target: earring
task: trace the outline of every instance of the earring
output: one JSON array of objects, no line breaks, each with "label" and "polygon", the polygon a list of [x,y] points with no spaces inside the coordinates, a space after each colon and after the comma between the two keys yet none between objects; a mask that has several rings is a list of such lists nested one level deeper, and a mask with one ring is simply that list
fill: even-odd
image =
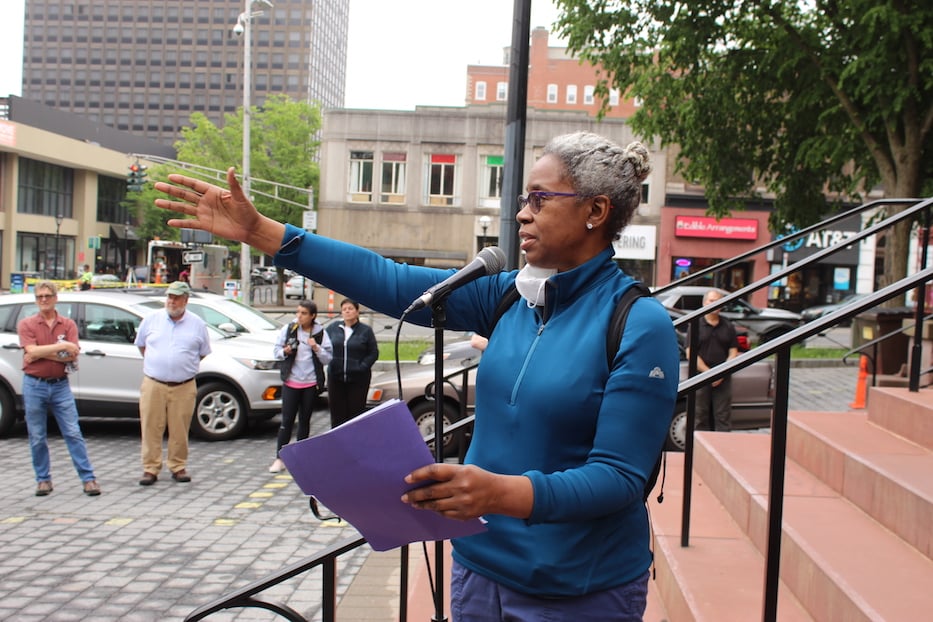
[{"label": "earring", "polygon": [[586,227],[588,230],[592,230],[593,228],[593,224],[589,222],[586,223]]}]

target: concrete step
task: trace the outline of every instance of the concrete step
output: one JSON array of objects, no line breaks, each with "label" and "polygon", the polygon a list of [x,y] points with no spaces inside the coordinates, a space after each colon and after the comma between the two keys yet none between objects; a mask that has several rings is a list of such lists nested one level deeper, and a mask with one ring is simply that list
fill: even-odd
[{"label": "concrete step", "polygon": [[794,412],[788,427],[788,456],[826,484],[929,558],[933,557],[933,452],[887,431],[868,421],[867,414],[860,412],[837,413],[825,412]]},{"label": "concrete step", "polygon": [[933,389],[927,388],[912,393],[906,388],[886,387],[870,387],[868,396],[868,419],[875,424],[928,449],[933,451]]},{"label": "concrete step", "polygon": [[[927,615],[920,612],[933,610],[933,562],[792,460],[786,466],[781,565],[781,578],[814,619],[824,621],[914,620]],[[770,436],[758,434],[698,433],[695,469],[759,551],[766,551]]]},{"label": "concrete step", "polygon": [[[664,487],[664,502],[659,504],[654,493],[649,503],[654,534],[656,581],[651,582],[671,622],[745,622],[762,618],[764,594],[764,558],[716,498],[702,479],[694,476],[689,547],[681,547],[681,516],[683,504],[683,453],[669,453],[667,460],[667,477]],[[785,585],[779,587],[779,619],[783,622],[808,622],[812,619]],[[657,620],[646,615],[645,620]]]}]

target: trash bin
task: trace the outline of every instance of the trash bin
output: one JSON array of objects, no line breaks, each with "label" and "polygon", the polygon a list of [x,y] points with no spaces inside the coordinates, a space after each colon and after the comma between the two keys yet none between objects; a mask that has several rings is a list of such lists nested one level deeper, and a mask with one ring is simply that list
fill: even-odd
[{"label": "trash bin", "polygon": [[[904,320],[914,317],[914,310],[908,307],[900,307],[892,308],[876,307],[855,317],[852,326],[852,347],[855,348],[867,342],[901,329]],[[874,367],[869,357],[869,373],[892,375],[899,374],[903,365],[907,364],[910,338],[903,331],[887,338],[876,345]],[[870,358],[873,354],[873,349],[869,348],[865,352]]]}]

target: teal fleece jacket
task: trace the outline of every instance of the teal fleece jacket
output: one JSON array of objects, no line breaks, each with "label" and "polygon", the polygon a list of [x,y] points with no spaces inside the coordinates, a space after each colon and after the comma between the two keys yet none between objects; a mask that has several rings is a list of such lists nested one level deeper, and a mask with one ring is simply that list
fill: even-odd
[{"label": "teal fleece jacket", "polygon": [[[495,473],[527,476],[533,484],[534,506],[528,520],[488,514],[488,532],[455,540],[453,556],[465,567],[517,591],[543,597],[571,597],[617,587],[641,576],[651,565],[648,518],[642,499],[643,489],[670,424],[677,392],[679,364],[675,332],[666,310],[654,299],[641,298],[633,305],[611,370],[606,364],[606,333],[616,302],[633,281],[616,267],[609,248],[586,263],[548,279],[547,308],[531,308],[521,299],[503,315],[492,334],[478,371],[474,435],[465,461]],[[412,300],[454,272],[396,263],[363,248],[309,234],[289,225],[275,263],[303,274],[382,313],[399,318]],[[454,291],[446,301],[447,329],[486,332],[497,304],[517,275],[516,271],[481,278]],[[431,309],[422,309],[406,318],[414,323],[430,326]]]}]

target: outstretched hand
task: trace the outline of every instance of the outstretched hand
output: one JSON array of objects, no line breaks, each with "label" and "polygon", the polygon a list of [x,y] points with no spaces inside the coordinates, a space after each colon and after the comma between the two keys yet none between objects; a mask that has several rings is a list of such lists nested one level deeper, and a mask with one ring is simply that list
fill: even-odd
[{"label": "outstretched hand", "polygon": [[172,199],[156,199],[155,205],[160,208],[170,210],[191,218],[172,218],[166,223],[173,227],[205,230],[224,238],[249,244],[273,256],[278,249],[284,234],[284,226],[262,215],[245,195],[235,175],[235,171],[232,166],[227,172],[228,190],[208,182],[178,174],[168,175],[169,183],[157,182],[154,187],[158,191],[169,195]]}]

